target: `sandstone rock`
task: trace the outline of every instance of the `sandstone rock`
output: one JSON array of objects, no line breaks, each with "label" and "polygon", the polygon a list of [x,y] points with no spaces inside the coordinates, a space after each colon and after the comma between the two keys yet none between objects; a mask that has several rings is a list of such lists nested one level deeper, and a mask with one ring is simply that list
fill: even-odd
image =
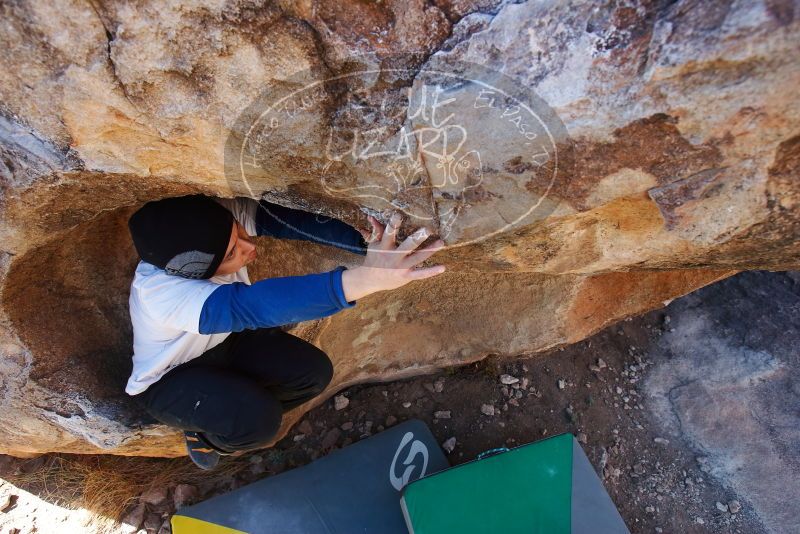
[{"label": "sandstone rock", "polygon": [[337,411],[344,409],[349,405],[349,399],[343,395],[338,395],[334,397],[334,406]]},{"label": "sandstone rock", "polygon": [[129,533],[137,532],[142,524],[144,520],[147,511],[146,506],[142,503],[136,505],[133,509],[129,511],[121,521],[123,531]]},{"label": "sandstone rock", "polygon": [[160,515],[156,513],[148,514],[143,523],[143,527],[148,533],[152,533],[157,532],[160,528],[162,524],[162,519]]},{"label": "sandstone rock", "polygon": [[140,495],[139,500],[140,502],[152,505],[157,505],[165,501],[167,497],[169,492],[169,488],[165,486],[160,486],[151,488]]},{"label": "sandstone rock", "polygon": [[[778,3],[741,3],[722,8],[715,4],[620,7],[611,2],[509,3],[487,0],[425,3],[383,2],[294,3],[181,1],[137,5],[34,1],[2,5],[0,101],[0,375],[3,384],[0,452],[23,456],[49,452],[185,456],[181,433],[152,420],[123,390],[131,367],[132,336],[126,299],[137,258],[125,226],[128,216],[147,200],[193,193],[268,199],[367,228],[367,212],[383,219],[398,206],[409,215],[397,238],[422,225],[448,245],[430,261],[448,265],[446,274],[362,299],[354,309],[293,326],[290,330],[330,354],[337,372],[325,394],[286,415],[277,441],[309,410],[350,384],[407,376],[496,355],[529,354],[580,340],[614,322],[649,310],[742,269],[790,269],[800,265],[800,196],[797,180],[800,157],[798,83],[800,79],[799,18]],[[542,105],[552,123],[550,150],[542,161],[526,145],[519,110],[496,98],[482,110],[463,98],[449,105],[466,133],[459,151],[436,150],[427,138],[447,116],[407,105],[433,101],[437,72],[455,75],[471,64],[480,66],[490,87],[515,87],[514,96]],[[251,279],[302,274],[358,264],[360,257],[327,246],[259,238],[262,260],[249,271]],[[263,110],[264,87],[280,92],[317,88],[278,128],[250,153],[253,165],[234,157]],[[394,158],[378,152],[405,140],[413,159]],[[347,149],[353,134],[376,150],[367,158]],[[469,84],[448,94],[471,95]]]},{"label": "sandstone rock", "polygon": [[173,495],[174,507],[178,509],[195,501],[198,496],[198,488],[189,484],[179,484],[175,487]]},{"label": "sandstone rock", "polygon": [[327,451],[334,447],[338,441],[341,436],[341,431],[337,428],[333,428],[325,434],[320,444],[322,450]]},{"label": "sandstone rock", "polygon": [[303,420],[298,426],[297,428],[299,432],[307,435],[313,433],[313,429],[309,421],[307,420]]}]

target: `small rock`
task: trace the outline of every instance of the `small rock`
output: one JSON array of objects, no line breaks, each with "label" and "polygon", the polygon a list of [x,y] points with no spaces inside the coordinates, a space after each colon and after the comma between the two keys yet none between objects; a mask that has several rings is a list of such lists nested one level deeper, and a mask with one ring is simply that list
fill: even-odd
[{"label": "small rock", "polygon": [[641,463],[636,463],[633,468],[633,472],[637,475],[642,475],[646,472],[644,465]]},{"label": "small rock", "polygon": [[519,405],[517,398],[512,398],[508,400],[508,404],[518,407]]},{"label": "small rock", "polygon": [[345,431],[349,431],[353,429],[354,425],[355,424],[351,421],[349,421],[344,423],[343,423],[340,428]]},{"label": "small rock", "polygon": [[588,367],[590,371],[596,372],[597,373],[601,372],[601,368],[599,366],[592,364],[591,363]]},{"label": "small rock", "polygon": [[659,437],[655,437],[653,441],[656,443],[660,444],[665,445],[669,444],[669,440],[664,438]]},{"label": "small rock", "polygon": [[731,514],[736,514],[741,511],[741,505],[739,501],[737,500],[731,500],[727,505],[729,510]]},{"label": "small rock", "polygon": [[11,504],[12,498],[12,494],[7,494],[1,497],[0,498],[0,512],[6,513],[5,512],[7,507],[8,509]]},{"label": "small rock", "polygon": [[338,395],[334,397],[334,405],[336,410],[339,411],[345,408],[349,405],[349,399],[343,395]]},{"label": "small rock", "polygon": [[195,486],[187,484],[179,484],[174,488],[173,497],[174,507],[177,509],[187,504],[198,497],[198,491]]},{"label": "small rock", "polygon": [[137,532],[143,523],[146,512],[146,505],[143,503],[139,503],[120,521],[123,525],[122,530],[127,533],[131,533]]},{"label": "small rock", "polygon": [[717,509],[718,510],[722,512],[728,512],[729,510],[727,504],[722,503],[718,501],[717,501],[715,505]]},{"label": "small rock", "polygon": [[298,432],[304,434],[308,435],[313,433],[313,429],[309,421],[307,420],[303,420],[298,426]]},{"label": "small rock", "polygon": [[623,393],[623,391],[621,387],[617,386],[615,389],[615,391],[618,395]]},{"label": "small rock", "polygon": [[170,518],[166,518],[163,522],[157,533],[158,534],[171,534],[171,523]]},{"label": "small rock", "polygon": [[427,390],[432,393],[436,393],[435,388],[433,383],[427,383],[427,382],[423,384],[423,387]]},{"label": "small rock", "polygon": [[558,387],[560,390],[564,390],[566,386],[566,381],[563,379],[559,379],[557,382]]},{"label": "small rock", "polygon": [[154,513],[149,513],[145,519],[143,524],[143,528],[148,532],[154,532],[158,531],[162,523],[162,519],[160,514]]},{"label": "small rock", "polygon": [[601,358],[598,358],[597,362],[597,366],[602,369],[607,367],[607,365],[605,361]]},{"label": "small rock", "polygon": [[305,434],[298,434],[293,437],[293,442],[297,443],[298,442],[302,441],[306,436]]},{"label": "small rock", "polygon": [[442,445],[443,450],[448,454],[452,453],[456,445],[456,439],[455,437],[451,437],[446,440]]},{"label": "small rock", "polygon": [[263,458],[262,456],[258,454],[253,454],[255,455],[250,456],[249,460],[251,464],[257,465],[263,462]]},{"label": "small rock", "polygon": [[436,393],[440,393],[443,391],[444,387],[444,378],[438,378],[434,383],[434,390]]},{"label": "small rock", "polygon": [[397,418],[393,415],[390,415],[386,417],[385,425],[387,427],[393,426],[397,421]]},{"label": "small rock", "polygon": [[510,385],[518,383],[520,381],[519,378],[513,376],[508,374],[502,374],[500,377],[500,382],[505,385]]},{"label": "small rock", "polygon": [[655,508],[651,505],[649,505],[645,507],[645,511],[648,513],[653,513],[655,512]]},{"label": "small rock", "polygon": [[341,436],[341,432],[338,428],[334,428],[328,431],[321,441],[320,446],[323,451],[327,451],[334,447],[337,442]]},{"label": "small rock", "polygon": [[412,403],[410,402],[403,402],[402,405],[405,409],[410,408]]},{"label": "small rock", "polygon": [[700,517],[696,517],[695,520],[695,522],[701,525],[705,524],[705,521]]},{"label": "small rock", "polygon": [[603,469],[603,478],[605,479],[612,478],[617,479],[621,474],[621,470],[610,465],[606,465]]},{"label": "small rock", "polygon": [[527,378],[523,378],[521,382],[521,388],[523,389],[527,389],[529,384],[529,379]]},{"label": "small rock", "polygon": [[565,410],[565,413],[569,421],[573,424],[577,424],[578,420],[577,415],[575,412],[574,408],[570,403]]},{"label": "small rock", "polygon": [[586,434],[582,432],[577,434],[577,440],[581,443],[585,444],[588,442],[588,438]]},{"label": "small rock", "polygon": [[159,486],[150,488],[141,494],[138,501],[148,504],[157,505],[164,501],[168,496],[169,487],[164,486]]},{"label": "small rock", "polygon": [[482,404],[481,408],[481,412],[486,415],[489,416],[494,416],[495,414],[495,409],[493,405],[487,404]]},{"label": "small rock", "polygon": [[450,419],[451,417],[451,411],[436,411],[434,414],[434,418],[439,419]]}]

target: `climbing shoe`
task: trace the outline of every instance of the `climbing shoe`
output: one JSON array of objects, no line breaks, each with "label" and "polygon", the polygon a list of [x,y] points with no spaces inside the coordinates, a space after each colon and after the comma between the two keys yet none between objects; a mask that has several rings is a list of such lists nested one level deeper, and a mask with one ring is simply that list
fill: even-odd
[{"label": "climbing shoe", "polygon": [[226,453],[219,450],[210,445],[198,432],[190,431],[184,431],[186,447],[191,460],[200,468],[206,470],[212,470],[219,462],[220,457],[226,455],[230,455],[230,453]]}]

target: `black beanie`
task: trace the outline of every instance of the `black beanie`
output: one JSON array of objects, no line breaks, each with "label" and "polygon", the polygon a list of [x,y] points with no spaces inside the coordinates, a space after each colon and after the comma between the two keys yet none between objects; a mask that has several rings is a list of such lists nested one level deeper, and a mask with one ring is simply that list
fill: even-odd
[{"label": "black beanie", "polygon": [[135,247],[142,260],[163,269],[169,274],[196,279],[207,279],[212,277],[223,260],[230,240],[233,222],[233,213],[212,198],[199,194],[147,202],[129,218],[128,225]]}]

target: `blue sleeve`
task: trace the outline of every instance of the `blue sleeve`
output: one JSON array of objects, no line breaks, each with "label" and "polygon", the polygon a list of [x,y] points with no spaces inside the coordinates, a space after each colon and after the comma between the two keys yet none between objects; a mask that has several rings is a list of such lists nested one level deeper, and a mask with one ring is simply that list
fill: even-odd
[{"label": "blue sleeve", "polygon": [[344,309],[354,307],[357,301],[346,301],[342,285],[342,273],[346,267],[339,265],[336,269],[327,272],[298,276],[277,277],[260,280],[250,285],[240,282],[222,284],[212,292],[204,302],[199,319],[199,333],[204,335],[226,332],[237,332],[242,330],[276,326],[325,317]]},{"label": "blue sleeve", "polygon": [[256,231],[258,236],[267,236],[284,239],[294,239],[311,241],[332,246],[362,255],[366,255],[368,245],[359,231],[342,221],[324,216],[282,206],[262,199],[259,203],[256,215]]}]

